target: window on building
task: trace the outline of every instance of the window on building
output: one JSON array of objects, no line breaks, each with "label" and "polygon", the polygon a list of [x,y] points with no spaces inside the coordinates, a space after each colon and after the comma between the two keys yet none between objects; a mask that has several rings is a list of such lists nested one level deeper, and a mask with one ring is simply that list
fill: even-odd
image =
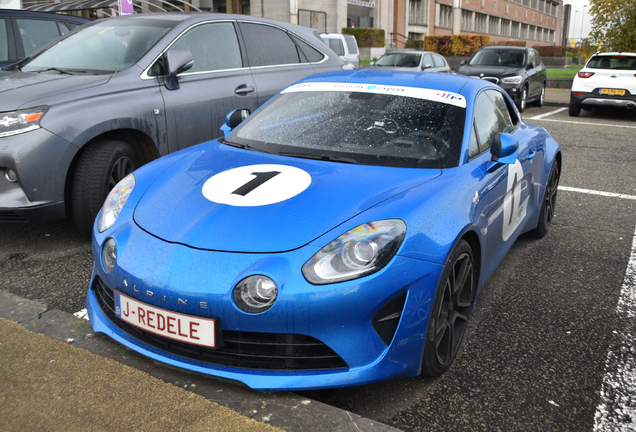
[{"label": "window on building", "polygon": [[500,18],[492,16],[490,16],[489,21],[489,32],[487,33],[494,35],[499,35],[500,33],[500,27],[499,29],[500,23]]},{"label": "window on building", "polygon": [[436,9],[437,9],[436,24],[437,27],[448,28],[452,28],[453,14],[453,6],[449,5],[438,3]]},{"label": "window on building", "polygon": [[427,9],[427,0],[410,0],[409,23],[410,24],[422,25],[427,23],[426,17]]},{"label": "window on building", "polygon": [[473,31],[473,12],[469,10],[463,9],[462,8],[461,15],[461,30],[466,31]]},{"label": "window on building", "polygon": [[478,33],[487,33],[488,16],[485,14],[475,12],[475,29],[474,31]]}]

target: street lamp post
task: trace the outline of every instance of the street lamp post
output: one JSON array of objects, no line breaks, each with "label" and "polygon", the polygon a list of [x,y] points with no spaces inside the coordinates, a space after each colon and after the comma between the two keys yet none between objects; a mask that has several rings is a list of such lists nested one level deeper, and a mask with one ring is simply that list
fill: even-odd
[{"label": "street lamp post", "polygon": [[572,38],[575,38],[575,34],[576,20],[576,15],[578,12],[578,10],[575,10],[574,18],[572,22],[573,26],[572,34]]},{"label": "street lamp post", "polygon": [[585,9],[587,6],[588,5],[584,5],[583,8],[582,18],[581,31],[581,45],[582,43],[583,27],[584,20],[585,14]]}]

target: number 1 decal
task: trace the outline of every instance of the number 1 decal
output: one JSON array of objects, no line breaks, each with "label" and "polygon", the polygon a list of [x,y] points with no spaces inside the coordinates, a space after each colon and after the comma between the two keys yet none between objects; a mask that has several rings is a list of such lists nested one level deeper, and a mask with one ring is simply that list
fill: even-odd
[{"label": "number 1 decal", "polygon": [[231,193],[244,196],[251,192],[260,186],[280,173],[280,171],[272,171],[268,172],[256,172],[250,173],[256,177]]},{"label": "number 1 decal", "polygon": [[503,224],[503,240],[507,241],[519,226],[525,219],[527,212],[527,206],[529,198],[529,193],[522,202],[522,191],[527,189],[527,182],[524,178],[523,168],[518,160],[513,164],[508,166],[508,175],[506,195],[504,199]]},{"label": "number 1 decal", "polygon": [[210,201],[220,204],[242,207],[262,206],[276,203],[290,199],[304,191],[311,183],[311,176],[303,170],[292,166],[269,164],[251,165],[227,170],[213,176],[204,183],[202,190],[204,197]]}]

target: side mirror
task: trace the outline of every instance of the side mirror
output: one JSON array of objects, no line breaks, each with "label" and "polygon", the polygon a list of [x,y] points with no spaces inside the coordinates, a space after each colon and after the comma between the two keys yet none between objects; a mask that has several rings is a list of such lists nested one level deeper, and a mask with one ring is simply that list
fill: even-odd
[{"label": "side mirror", "polygon": [[372,66],[376,63],[372,61],[368,64],[371,66]]},{"label": "side mirror", "polygon": [[462,60],[460,63],[461,66],[465,65],[469,62],[466,60]]},{"label": "side mirror", "polygon": [[428,69],[432,67],[432,64],[426,64],[422,66],[422,68],[423,70]]},{"label": "side mirror", "polygon": [[528,65],[527,69],[530,70],[530,69],[534,69],[536,67],[534,61],[531,61]]},{"label": "side mirror", "polygon": [[232,131],[235,128],[245,119],[252,113],[248,109],[236,109],[229,113],[226,117],[225,123],[220,128],[224,133],[224,137],[227,137]]},{"label": "side mirror", "polygon": [[519,146],[518,140],[512,135],[508,133],[501,133],[496,135],[491,146],[490,153],[491,151],[491,161],[488,167],[489,171],[502,164],[513,164],[516,162],[518,154]]},{"label": "side mirror", "polygon": [[164,81],[165,86],[169,90],[176,90],[180,88],[177,75],[190,69],[193,65],[194,61],[191,53],[187,50],[172,50],[165,53],[164,60],[167,74]]}]

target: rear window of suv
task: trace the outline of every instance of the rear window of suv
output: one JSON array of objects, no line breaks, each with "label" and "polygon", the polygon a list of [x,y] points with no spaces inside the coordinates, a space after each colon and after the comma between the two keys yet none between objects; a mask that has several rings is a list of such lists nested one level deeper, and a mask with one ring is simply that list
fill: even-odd
[{"label": "rear window of suv", "polygon": [[629,56],[621,55],[609,56],[606,55],[602,56],[595,56],[591,58],[586,66],[587,68],[602,69],[629,70],[636,70],[636,56]]}]

